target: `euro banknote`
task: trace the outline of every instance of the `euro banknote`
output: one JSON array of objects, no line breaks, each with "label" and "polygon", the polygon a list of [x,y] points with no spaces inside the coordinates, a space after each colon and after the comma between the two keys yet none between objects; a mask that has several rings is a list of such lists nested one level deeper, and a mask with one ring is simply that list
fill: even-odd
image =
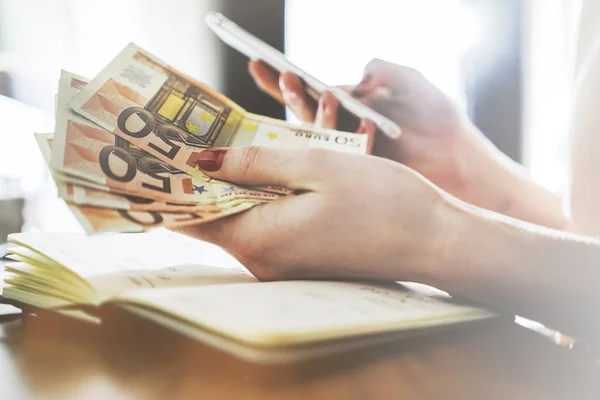
[{"label": "euro banknote", "polygon": [[[200,152],[207,147],[233,147],[251,145],[292,148],[320,147],[347,152],[366,154],[368,139],[366,135],[315,128],[307,125],[298,125],[249,113],[227,97],[207,86],[183,74],[135,45],[130,44],[69,102],[69,108],[135,146],[146,151],[169,165],[191,176],[206,179],[206,175],[198,167],[197,162]],[[281,188],[266,188],[275,191]]]}]

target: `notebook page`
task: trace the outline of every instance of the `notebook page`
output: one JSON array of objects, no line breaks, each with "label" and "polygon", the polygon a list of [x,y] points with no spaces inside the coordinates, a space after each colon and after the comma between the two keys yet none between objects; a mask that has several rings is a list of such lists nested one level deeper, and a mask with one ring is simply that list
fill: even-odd
[{"label": "notebook page", "polygon": [[164,230],[158,230],[149,232],[136,234],[101,234],[97,235],[75,234],[57,234],[27,233],[10,235],[9,240],[21,246],[29,248],[64,266],[85,279],[110,274],[134,270],[153,271],[184,264],[190,264],[211,265],[228,267],[241,266],[235,259],[216,246]]},{"label": "notebook page", "polygon": [[101,302],[105,299],[118,295],[129,289],[141,289],[186,286],[194,286],[257,282],[257,279],[246,270],[238,267],[229,268],[209,266],[204,266],[196,264],[185,264],[154,270],[142,270],[119,272],[90,278],[89,281],[96,290],[98,298],[97,302]]},{"label": "notebook page", "polygon": [[492,313],[474,307],[449,303],[446,297],[433,291],[413,291],[397,283],[394,287],[357,283],[314,281],[286,281],[255,284],[238,284],[193,288],[160,289],[151,291],[133,291],[125,293],[116,300],[145,305],[176,317],[195,325],[200,329],[207,329],[233,339],[253,345],[264,346],[287,346],[349,336],[429,327],[490,317]]}]

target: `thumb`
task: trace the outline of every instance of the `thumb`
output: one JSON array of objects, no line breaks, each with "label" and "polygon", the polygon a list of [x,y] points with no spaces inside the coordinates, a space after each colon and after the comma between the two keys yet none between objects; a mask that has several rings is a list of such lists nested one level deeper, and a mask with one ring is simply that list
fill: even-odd
[{"label": "thumb", "polygon": [[285,149],[254,146],[235,148],[218,148],[203,150],[196,159],[198,167],[209,176],[216,179],[238,184],[256,186],[270,185],[283,187],[294,190],[309,189],[310,183],[319,177],[316,164],[324,162],[322,160],[315,162],[315,158],[325,159],[325,157],[314,157],[315,149]]},{"label": "thumb", "polygon": [[357,97],[361,97],[371,93],[380,88],[385,88],[389,90],[394,94],[405,92],[411,87],[415,80],[423,76],[415,69],[399,65],[379,59],[374,59],[367,64],[364,70],[362,81],[357,85],[352,94]]}]

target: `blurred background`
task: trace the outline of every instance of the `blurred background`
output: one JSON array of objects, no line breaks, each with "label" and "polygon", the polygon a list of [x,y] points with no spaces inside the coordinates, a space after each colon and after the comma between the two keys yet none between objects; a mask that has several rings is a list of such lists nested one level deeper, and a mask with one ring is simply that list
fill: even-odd
[{"label": "blurred background", "polygon": [[300,67],[329,85],[357,83],[367,62],[376,57],[413,67],[461,103],[474,121],[498,147],[511,157],[529,167],[534,178],[553,191],[564,193],[566,186],[566,126],[571,72],[567,60],[578,9],[578,0],[258,0],[51,0],[0,0],[0,113],[3,123],[0,133],[0,244],[8,233],[20,230],[75,231],[81,230],[56,193],[35,143],[32,132],[52,132],[54,100],[61,68],[92,78],[129,42],[135,42],[174,66],[221,91],[250,111],[285,119],[284,108],[257,90],[247,72],[245,58],[221,43],[204,24],[204,14],[210,10],[220,11],[243,27],[287,54]]}]

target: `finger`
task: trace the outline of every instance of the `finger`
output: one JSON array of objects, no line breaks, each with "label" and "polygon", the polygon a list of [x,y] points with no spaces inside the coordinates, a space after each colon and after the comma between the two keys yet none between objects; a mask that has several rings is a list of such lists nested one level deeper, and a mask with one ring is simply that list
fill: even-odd
[{"label": "finger", "polygon": [[361,119],[361,121],[357,133],[364,134],[368,135],[367,146],[367,154],[372,154],[372,152],[375,136],[376,130],[376,126],[373,121],[366,119]]},{"label": "finger", "polygon": [[[256,237],[256,227],[265,225],[264,217],[259,205],[240,213],[232,215],[216,220],[195,225],[187,225],[172,229],[179,233],[222,247],[244,265],[247,267],[247,261],[244,256],[243,244],[248,242],[248,238]],[[277,206],[278,201],[273,203],[268,206]],[[262,219],[262,221],[257,221],[257,219]]]},{"label": "finger", "polygon": [[310,106],[310,102],[306,94],[301,80],[294,74],[290,72],[283,72],[279,79],[279,86],[286,104],[298,118],[307,123],[313,123],[315,119],[315,110]]},{"label": "finger", "polygon": [[233,250],[226,244],[235,240],[236,232],[232,232],[233,227],[239,227],[243,225],[247,225],[246,221],[249,219],[255,219],[254,213],[256,213],[256,206],[241,213],[238,213],[215,220],[194,225],[186,225],[173,228],[172,230],[208,242],[221,246],[226,246],[228,251]]},{"label": "finger", "polygon": [[[306,193],[300,196],[290,196],[271,202],[257,205],[246,211],[213,221],[195,225],[190,225],[174,228],[177,232],[220,246],[233,256],[260,279],[260,275],[264,276],[267,271],[262,268],[265,264],[256,260],[266,255],[265,250],[272,246],[287,233],[281,230],[280,221],[289,221],[293,222],[299,210],[305,209],[310,202],[307,196],[316,195],[312,193]],[[288,231],[293,230],[290,226],[286,225]]]},{"label": "finger", "polygon": [[176,226],[170,229],[173,231],[179,233],[220,246],[224,245],[222,238],[226,235],[228,231],[227,227],[234,224],[248,212],[248,211],[242,213],[229,216],[216,220],[193,225]]},{"label": "finger", "polygon": [[374,59],[365,67],[362,81],[357,85],[352,94],[356,97],[362,97],[382,87],[389,89],[392,93],[400,93],[405,91],[418,80],[423,78],[422,74],[416,70],[408,67],[402,66],[378,59]]},{"label": "finger", "polygon": [[281,103],[285,103],[279,86],[279,73],[261,60],[251,60],[248,64],[248,69],[250,74],[254,80],[257,87]]},{"label": "finger", "polygon": [[337,117],[338,101],[336,97],[329,91],[325,91],[319,99],[319,103],[317,112],[315,120],[315,126],[322,128],[329,129],[336,129],[337,123]]},{"label": "finger", "polygon": [[356,85],[339,85],[338,88],[349,94],[352,94],[353,91],[356,87]]},{"label": "finger", "polygon": [[[327,157],[323,157],[324,150],[316,149],[287,149],[250,146],[249,147],[210,149],[202,151],[198,156],[196,160],[198,167],[211,177],[217,179],[242,185],[260,186],[269,185],[284,187],[295,190],[311,190],[314,182],[319,181],[321,175],[317,170],[326,169]],[[326,153],[337,153],[332,151]]]},{"label": "finger", "polygon": [[388,88],[382,87],[377,87],[364,92],[359,89],[358,92],[358,97],[356,92],[358,86],[354,85],[343,85],[338,87],[345,92],[356,98],[356,100],[370,107],[373,101],[373,97],[382,97],[388,100],[391,96],[391,92]]}]

